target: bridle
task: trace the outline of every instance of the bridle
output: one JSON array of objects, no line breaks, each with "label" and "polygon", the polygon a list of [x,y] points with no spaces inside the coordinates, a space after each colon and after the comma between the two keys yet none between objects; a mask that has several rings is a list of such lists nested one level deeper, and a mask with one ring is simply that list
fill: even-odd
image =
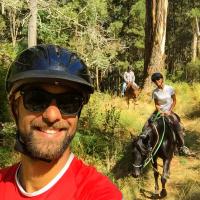
[{"label": "bridle", "polygon": [[[159,115],[159,117],[157,114],[152,123],[152,124],[154,128],[157,135],[157,139],[155,144],[151,151],[147,153],[149,154],[148,155],[147,157],[144,161],[143,163],[144,164],[138,165],[133,164],[134,167],[139,168],[143,168],[141,169],[145,168],[151,161],[153,164],[153,158],[159,149],[162,143],[163,143],[164,135],[165,137],[166,128],[165,130],[166,125],[165,123],[164,116]],[[163,132],[161,138],[161,140],[159,136],[158,130],[154,123],[157,119],[161,118],[162,117],[164,128],[163,127]],[[136,146],[138,150],[139,150],[142,155],[143,153],[140,148],[138,144],[137,146]],[[160,140],[160,142],[158,141]],[[159,142],[159,145],[158,143]]]}]

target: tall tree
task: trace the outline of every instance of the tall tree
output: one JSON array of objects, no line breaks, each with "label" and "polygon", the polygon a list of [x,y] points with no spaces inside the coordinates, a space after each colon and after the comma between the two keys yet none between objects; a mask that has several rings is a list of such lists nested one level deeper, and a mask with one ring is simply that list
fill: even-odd
[{"label": "tall tree", "polygon": [[[166,52],[167,56],[166,61],[167,67],[168,77],[170,77],[174,80],[186,80],[188,75],[187,74],[191,71],[190,64],[188,70],[186,65],[191,62],[192,58],[196,57],[197,50],[195,46],[196,46],[196,42],[197,38],[196,37],[197,29],[195,17],[199,20],[200,14],[199,16],[200,0],[194,0],[190,1],[186,0],[174,0],[169,2],[169,4],[167,24],[168,24],[167,29]],[[193,59],[194,60],[197,58]]]},{"label": "tall tree", "polygon": [[193,36],[192,47],[192,61],[195,62],[198,56],[199,60],[200,58],[200,35],[199,22],[200,10],[196,8],[197,9],[192,9],[190,13],[191,13],[192,19]]},{"label": "tall tree", "polygon": [[0,4],[2,9],[1,8],[2,16],[3,16],[5,20],[7,25],[7,29],[9,29],[9,31],[6,36],[8,40],[12,39],[12,43],[13,47],[15,47],[18,39],[19,40],[22,39],[23,35],[22,37],[21,32],[26,21],[28,10],[26,7],[26,3],[24,1],[18,0],[1,0]]},{"label": "tall tree", "polygon": [[164,71],[165,59],[165,52],[166,30],[167,14],[168,6],[168,0],[151,0],[153,1],[146,0],[146,14],[145,35],[145,51],[144,72],[144,85],[143,85],[145,90],[149,90],[149,88],[151,84],[151,79],[150,81],[151,74],[157,71],[161,71],[162,72]]},{"label": "tall tree", "polygon": [[29,3],[30,15],[28,26],[28,47],[29,47],[33,46],[37,44],[37,0],[29,0],[28,5]]}]

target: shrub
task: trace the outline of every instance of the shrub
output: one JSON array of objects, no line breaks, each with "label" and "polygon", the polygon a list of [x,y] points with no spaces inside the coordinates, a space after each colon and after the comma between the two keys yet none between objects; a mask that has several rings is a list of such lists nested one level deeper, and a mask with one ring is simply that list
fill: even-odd
[{"label": "shrub", "polygon": [[187,63],[185,72],[186,74],[186,76],[185,76],[189,83],[190,82],[199,82],[200,80],[200,60],[197,60],[194,62]]},{"label": "shrub", "polygon": [[13,123],[4,123],[3,125],[3,129],[1,131],[1,136],[4,136],[0,139],[2,139],[0,149],[0,168],[3,167],[10,165],[16,162],[17,160],[16,153],[14,153],[13,148],[15,141],[15,131],[16,133],[15,124]]}]

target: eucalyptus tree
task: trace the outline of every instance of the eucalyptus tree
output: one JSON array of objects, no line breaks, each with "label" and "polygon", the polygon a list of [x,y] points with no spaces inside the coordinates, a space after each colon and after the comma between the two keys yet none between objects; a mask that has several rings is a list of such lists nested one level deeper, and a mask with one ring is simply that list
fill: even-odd
[{"label": "eucalyptus tree", "polygon": [[164,72],[165,62],[165,52],[166,30],[167,24],[168,4],[168,0],[164,0],[152,1],[146,0],[146,14],[145,35],[145,50],[144,71],[144,75],[145,79],[144,84],[144,89],[148,91],[151,84],[151,78],[150,78],[152,74],[153,73],[157,71]]},{"label": "eucalyptus tree", "polygon": [[4,18],[6,22],[7,25],[8,23],[9,33],[10,34],[8,34],[11,38],[13,46],[15,46],[17,41],[17,39],[21,39],[22,38],[18,38],[21,33],[20,33],[25,22],[27,18],[28,14],[28,10],[26,9],[27,5],[25,0],[1,0],[0,5],[1,3],[1,14]]},{"label": "eucalyptus tree", "polygon": [[28,0],[28,4],[30,11],[30,16],[28,24],[28,47],[29,47],[33,46],[37,44],[37,0]]},{"label": "eucalyptus tree", "polygon": [[200,59],[200,30],[199,26],[200,22],[199,17],[200,19],[200,8],[195,8],[190,11],[190,15],[192,19],[192,29],[193,33],[192,50],[192,61],[195,62],[197,58]]},{"label": "eucalyptus tree", "polygon": [[186,70],[186,66],[192,59],[195,60],[197,51],[196,47],[198,47],[197,43],[198,36],[197,38],[198,32],[198,23],[195,22],[199,20],[199,16],[200,0],[195,0],[189,1],[185,0],[181,1],[177,0],[172,0],[174,1],[169,1],[169,9],[167,33],[166,48],[167,57],[166,62],[169,76],[180,79],[186,80],[187,72],[191,70],[189,69]]}]

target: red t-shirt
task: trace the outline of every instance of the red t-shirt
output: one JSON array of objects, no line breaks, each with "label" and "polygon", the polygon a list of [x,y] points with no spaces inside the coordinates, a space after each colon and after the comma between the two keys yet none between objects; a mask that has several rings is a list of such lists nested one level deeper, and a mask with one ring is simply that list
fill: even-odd
[{"label": "red t-shirt", "polygon": [[50,184],[47,189],[33,195],[31,193],[27,193],[28,195],[24,194],[20,188],[19,184],[16,178],[16,174],[19,166],[19,164],[0,170],[0,200],[23,200],[27,199],[36,200],[122,200],[122,194],[112,182],[106,177],[96,171],[93,167],[85,165],[82,161],[72,156],[71,162],[64,173],[62,175],[56,182]]}]

